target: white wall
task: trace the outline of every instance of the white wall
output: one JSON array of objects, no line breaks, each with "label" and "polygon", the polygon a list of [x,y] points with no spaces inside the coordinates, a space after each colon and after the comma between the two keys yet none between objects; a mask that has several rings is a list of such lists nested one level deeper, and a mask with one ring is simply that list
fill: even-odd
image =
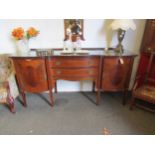
[{"label": "white wall", "polygon": [[[39,36],[31,40],[29,46],[32,48],[59,48],[63,47],[64,31],[64,29],[63,20],[59,19],[34,20],[30,19],[32,20],[0,20],[0,54],[3,53],[16,53],[16,51],[12,40],[11,39],[11,31],[16,27],[22,27],[26,29],[31,26],[36,27],[40,32]],[[113,47],[117,44],[117,40],[116,33],[111,31],[110,27],[109,29],[109,24],[113,21],[111,20],[97,19],[85,19],[84,22],[84,36],[85,40],[82,44],[83,47],[108,47],[113,46]],[[124,41],[123,39],[123,44],[125,48],[137,54],[139,53],[139,49],[144,29],[145,21],[146,20],[134,20],[136,24],[137,28],[135,32],[130,30],[126,32],[126,35]],[[59,81],[58,84],[58,90],[61,91],[74,91],[87,90],[91,90],[91,82],[69,82]],[[135,72],[137,65],[138,59],[134,62],[134,67],[132,77],[131,86],[134,79]]]}]

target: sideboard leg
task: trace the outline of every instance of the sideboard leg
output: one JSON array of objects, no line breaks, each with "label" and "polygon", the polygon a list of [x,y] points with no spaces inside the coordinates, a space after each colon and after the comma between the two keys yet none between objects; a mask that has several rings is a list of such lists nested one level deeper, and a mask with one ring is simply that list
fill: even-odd
[{"label": "sideboard leg", "polygon": [[134,110],[133,109],[135,105],[135,99],[133,95],[130,102],[130,110]]},{"label": "sideboard leg", "polygon": [[57,82],[55,82],[55,93],[57,93]]},{"label": "sideboard leg", "polygon": [[49,94],[51,102],[51,106],[53,107],[54,106],[54,102],[52,90],[49,90]]},{"label": "sideboard leg", "polygon": [[95,92],[95,81],[93,81],[92,92]]},{"label": "sideboard leg", "polygon": [[126,103],[127,90],[126,89],[123,93],[123,105],[127,104]]},{"label": "sideboard leg", "polygon": [[96,104],[99,105],[100,103],[100,90],[99,89],[97,90],[96,101],[97,101]]},{"label": "sideboard leg", "polygon": [[21,93],[23,100],[23,104],[26,108],[27,106],[26,99],[26,95],[24,91],[21,92]]}]

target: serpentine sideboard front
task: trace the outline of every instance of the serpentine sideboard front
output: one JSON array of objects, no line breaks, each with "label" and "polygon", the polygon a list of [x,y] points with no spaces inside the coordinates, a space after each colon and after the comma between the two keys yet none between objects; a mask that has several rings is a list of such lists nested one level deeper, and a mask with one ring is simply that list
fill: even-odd
[{"label": "serpentine sideboard front", "polygon": [[96,103],[99,104],[100,100],[100,91],[124,91],[123,103],[125,104],[126,93],[128,90],[134,58],[135,58],[136,54],[126,53],[119,55],[112,52],[105,52],[101,51],[99,52],[89,52],[89,54],[61,54],[60,52],[56,52],[52,54],[45,56],[13,56],[11,57],[14,63],[18,85],[23,97],[24,103],[26,104],[25,92],[29,92],[34,93],[38,93],[49,90],[51,102],[52,107],[54,104],[53,94],[52,90],[54,87],[57,92],[56,80],[69,80],[74,81],[89,80],[93,80],[93,91],[96,90],[97,94]]}]

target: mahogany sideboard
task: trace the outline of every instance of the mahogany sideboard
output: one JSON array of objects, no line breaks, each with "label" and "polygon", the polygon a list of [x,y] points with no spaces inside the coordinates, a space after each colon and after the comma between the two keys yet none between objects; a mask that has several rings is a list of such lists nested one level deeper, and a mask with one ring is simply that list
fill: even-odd
[{"label": "mahogany sideboard", "polygon": [[100,91],[124,91],[123,103],[125,104],[125,98],[129,85],[134,58],[137,55],[129,53],[125,53],[120,55],[113,52],[107,52],[99,51],[89,52],[89,54],[63,54],[58,51],[56,51],[52,54],[41,56],[27,56],[21,57],[13,56],[11,57],[14,63],[18,83],[20,91],[22,94],[25,104],[26,104],[25,96],[25,92],[39,93],[44,91],[49,90],[50,97],[51,101],[51,105],[54,105],[54,102],[52,90],[54,87],[56,90],[56,80],[69,80],[74,81],[89,80],[93,80],[93,91],[96,88],[97,95],[96,102],[98,105],[100,101]]}]

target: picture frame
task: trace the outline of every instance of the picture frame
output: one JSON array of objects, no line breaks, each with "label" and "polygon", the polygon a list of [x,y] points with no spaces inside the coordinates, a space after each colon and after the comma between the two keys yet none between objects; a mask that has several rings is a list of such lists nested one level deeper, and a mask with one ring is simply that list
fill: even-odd
[{"label": "picture frame", "polygon": [[83,30],[84,28],[83,23],[83,19],[64,19],[64,30],[65,36],[64,41],[68,40],[70,36],[72,38],[70,39],[74,42],[76,41],[79,36],[81,40],[85,40],[83,34]]}]

